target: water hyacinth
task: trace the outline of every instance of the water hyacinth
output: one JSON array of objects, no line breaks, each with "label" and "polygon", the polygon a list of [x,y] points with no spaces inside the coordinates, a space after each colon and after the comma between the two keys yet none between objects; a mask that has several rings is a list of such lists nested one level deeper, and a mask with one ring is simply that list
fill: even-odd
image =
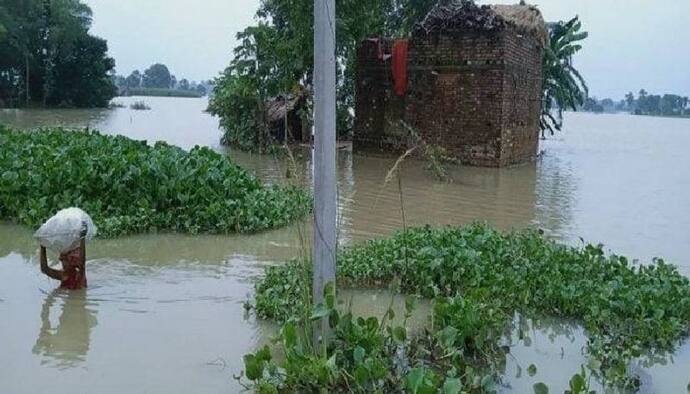
[{"label": "water hyacinth", "polygon": [[188,233],[219,233],[254,232],[284,226],[305,216],[310,210],[310,198],[307,192],[298,188],[266,185],[222,155],[208,148],[196,147],[189,151],[160,142],[153,146],[121,136],[106,136],[94,131],[75,131],[56,128],[27,132],[0,128],[0,218],[36,228],[61,208],[79,206],[91,215],[103,236],[114,236],[152,231],[172,231]]},{"label": "water hyacinth", "polygon": [[[418,228],[400,232],[388,239],[370,241],[361,245],[342,250],[338,257],[338,281],[340,285],[365,286],[382,286],[392,281],[399,282],[401,291],[436,300],[460,296],[473,302],[466,307],[452,302],[453,308],[437,306],[435,322],[439,322],[439,311],[452,309],[458,313],[445,314],[463,322],[461,331],[449,330],[463,337],[454,346],[496,341],[500,331],[477,316],[475,305],[482,305],[484,315],[501,311],[501,316],[512,316],[515,312],[562,317],[580,321],[586,329],[589,339],[587,348],[592,360],[591,365],[602,381],[615,386],[637,387],[638,378],[627,373],[630,360],[655,352],[672,351],[688,333],[690,326],[690,282],[671,265],[658,258],[648,265],[633,264],[624,256],[606,255],[601,245],[566,246],[550,240],[537,231],[502,233],[481,223],[461,228]],[[294,261],[286,265],[268,268],[264,279],[257,284],[256,309],[259,316],[284,321],[300,316],[302,309],[308,307],[303,294],[310,294],[309,265]],[[488,319],[510,325],[510,319]]]}]

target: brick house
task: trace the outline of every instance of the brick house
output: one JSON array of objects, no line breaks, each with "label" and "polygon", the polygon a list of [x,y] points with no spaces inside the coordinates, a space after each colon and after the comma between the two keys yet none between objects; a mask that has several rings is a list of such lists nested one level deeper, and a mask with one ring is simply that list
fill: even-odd
[{"label": "brick house", "polygon": [[537,154],[542,91],[542,53],[548,36],[541,13],[532,5],[511,5],[479,6],[468,0],[456,1],[441,0],[414,29],[404,46],[406,54],[395,53],[398,41],[384,38],[364,40],[358,49],[355,116],[353,143],[355,151],[402,151],[415,143],[411,131],[426,142],[444,148],[449,155],[468,165],[499,167],[522,163],[530,160]]}]

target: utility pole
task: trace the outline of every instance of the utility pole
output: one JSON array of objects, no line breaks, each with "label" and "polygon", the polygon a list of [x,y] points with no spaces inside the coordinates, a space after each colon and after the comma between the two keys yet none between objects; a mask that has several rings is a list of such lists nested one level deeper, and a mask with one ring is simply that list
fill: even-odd
[{"label": "utility pole", "polygon": [[[314,305],[324,304],[324,289],[330,284],[335,287],[336,233],[336,119],[335,111],[336,107],[335,18],[335,0],[314,0],[314,122],[315,126],[314,145],[314,239],[313,262],[313,295]],[[315,346],[328,339],[330,329],[327,318],[323,318],[314,331]]]}]

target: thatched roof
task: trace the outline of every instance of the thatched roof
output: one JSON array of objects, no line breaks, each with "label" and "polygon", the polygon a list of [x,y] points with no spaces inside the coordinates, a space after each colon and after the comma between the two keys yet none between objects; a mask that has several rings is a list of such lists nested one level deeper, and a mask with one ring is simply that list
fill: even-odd
[{"label": "thatched roof", "polygon": [[266,117],[269,122],[274,123],[283,121],[287,111],[289,113],[296,110],[303,96],[301,95],[288,95],[287,100],[284,96],[279,96],[266,102]]},{"label": "thatched roof", "polygon": [[490,6],[484,5],[480,6],[471,0],[440,0],[427,15],[424,20],[416,25],[414,30],[415,34],[458,33],[469,31],[484,31],[491,32],[503,30],[510,25],[514,27],[521,33],[534,36],[543,46],[547,41],[548,35],[542,15],[536,7],[522,3],[514,5],[496,5]]},{"label": "thatched roof", "polygon": [[522,3],[513,5],[502,5],[498,4],[490,6],[493,11],[510,23],[512,23],[518,30],[531,35],[538,39],[544,46],[548,41],[548,33],[545,22],[539,9],[535,6]]}]

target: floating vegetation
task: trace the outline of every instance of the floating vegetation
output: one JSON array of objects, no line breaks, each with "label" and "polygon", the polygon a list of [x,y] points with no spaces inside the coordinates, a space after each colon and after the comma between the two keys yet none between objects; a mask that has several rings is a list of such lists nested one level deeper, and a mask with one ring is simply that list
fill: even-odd
[{"label": "floating vegetation", "polygon": [[125,108],[126,106],[120,102],[112,101],[113,102],[109,103],[108,107],[111,109],[121,108]]},{"label": "floating vegetation", "polygon": [[98,227],[100,235],[110,236],[153,231],[173,231],[189,233],[217,233],[254,232],[283,226],[306,215],[310,209],[310,198],[307,192],[294,187],[266,186],[227,158],[205,147],[196,147],[189,151],[160,142],[153,146],[121,136],[106,136],[94,131],[75,131],[56,128],[27,132],[5,129],[0,127],[0,218],[35,227],[64,207],[78,206],[90,214]]},{"label": "floating vegetation", "polygon": [[151,108],[143,101],[136,101],[130,105],[130,109],[135,110],[150,110]]},{"label": "floating vegetation", "polygon": [[[672,266],[657,258],[650,265],[638,265],[621,256],[605,254],[602,245],[565,246],[547,239],[538,231],[503,233],[477,223],[468,227],[435,229],[428,227],[406,230],[388,239],[371,241],[339,252],[337,268],[339,285],[369,287],[397,283],[402,292],[432,299],[435,306],[430,325],[420,334],[401,340],[393,335],[405,329],[393,328],[389,336],[382,327],[376,334],[366,334],[377,322],[347,318],[358,323],[354,328],[347,326],[342,334],[338,331],[340,317],[333,317],[336,339],[326,353],[316,358],[327,363],[322,371],[333,391],[347,387],[387,391],[399,389],[403,382],[418,387],[443,388],[449,379],[467,376],[469,367],[484,384],[467,386],[467,381],[461,381],[464,392],[487,391],[490,382],[499,382],[500,376],[495,367],[502,357],[500,341],[510,330],[514,313],[548,315],[579,320],[588,332],[589,367],[605,385],[636,389],[640,380],[628,372],[629,361],[657,352],[673,351],[690,329],[690,282]],[[264,279],[257,284],[255,306],[258,316],[288,322],[287,328],[304,322],[305,310],[312,310],[305,295],[310,294],[310,265],[297,262],[268,268]],[[287,374],[277,387],[300,391],[304,382],[314,379],[315,370],[306,365],[290,370],[297,361],[289,357],[281,366]],[[363,347],[373,366],[384,365],[385,376],[381,379],[379,367],[368,381],[354,364],[348,364],[357,345]],[[402,351],[406,365],[400,372],[390,365]],[[285,327],[281,337],[289,353],[292,342],[285,342]],[[579,378],[570,384],[584,390]],[[371,385],[382,380],[386,382],[383,387]],[[254,379],[262,385],[266,380]],[[410,392],[429,392],[419,389]]]},{"label": "floating vegetation", "polygon": [[204,96],[201,93],[195,90],[170,89],[160,88],[128,88],[124,95],[129,96],[142,96],[165,97],[199,98]]}]

